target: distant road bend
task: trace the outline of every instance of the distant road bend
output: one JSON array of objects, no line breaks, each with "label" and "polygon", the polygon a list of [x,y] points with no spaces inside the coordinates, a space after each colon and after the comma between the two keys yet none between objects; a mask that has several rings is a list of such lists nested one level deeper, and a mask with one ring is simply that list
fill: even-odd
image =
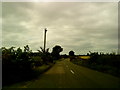
[{"label": "distant road bend", "polygon": [[22,87],[29,88],[120,88],[120,79],[116,77],[106,74],[92,70],[81,66],[76,65],[70,62],[69,59],[64,59],[66,60],[59,61],[50,69],[39,77],[38,79],[32,82],[28,83]]}]

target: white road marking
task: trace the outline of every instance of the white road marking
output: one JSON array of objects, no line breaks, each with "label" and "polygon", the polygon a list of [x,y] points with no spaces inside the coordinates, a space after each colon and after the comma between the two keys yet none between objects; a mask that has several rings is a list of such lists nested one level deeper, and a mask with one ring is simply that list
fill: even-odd
[{"label": "white road marking", "polygon": [[70,72],[74,74],[73,70],[70,70]]}]

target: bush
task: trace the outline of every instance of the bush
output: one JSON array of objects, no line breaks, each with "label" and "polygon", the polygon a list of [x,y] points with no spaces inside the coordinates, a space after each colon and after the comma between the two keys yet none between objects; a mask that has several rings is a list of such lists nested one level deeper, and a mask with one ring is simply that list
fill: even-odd
[{"label": "bush", "polygon": [[[22,49],[18,48],[17,49],[17,50],[14,49],[15,47],[8,48],[8,49],[4,47],[1,48],[2,52],[2,69],[3,73],[2,71],[3,80],[2,84],[3,86],[11,84],[22,81],[28,80],[36,77],[39,73],[40,72],[36,71],[36,68],[40,68],[37,66],[41,66],[41,67],[45,64],[49,66],[52,62],[53,64],[53,59],[52,55],[47,51],[50,49],[48,49],[45,51],[41,48],[42,51],[38,50],[40,52],[36,54],[37,53],[32,53],[32,49],[31,51],[28,45],[26,45],[25,47],[24,45],[24,49],[22,52]],[[43,71],[45,70],[43,69],[42,69]],[[59,52],[61,52],[60,50]]]},{"label": "bush", "polygon": [[23,53],[22,51],[19,47],[17,50],[14,50],[15,47],[13,47],[6,49],[5,47],[3,48],[2,49],[2,69],[3,73],[2,71],[3,76],[2,74],[3,78],[3,83],[2,81],[3,86],[6,85],[14,83],[20,81],[25,80],[30,78],[32,76],[30,75],[32,72],[32,63],[31,58],[29,54],[30,54],[30,52],[27,48],[27,52],[26,49]]},{"label": "bush", "polygon": [[34,56],[32,57],[33,63],[33,65],[38,66],[39,66],[43,65],[43,61],[40,56]]},{"label": "bush", "polygon": [[112,75],[120,77],[120,64],[119,66],[120,62],[120,55],[115,55],[114,53],[110,54],[100,54],[102,53],[98,54],[98,52],[91,53],[90,51],[90,55],[89,53],[90,57],[90,59],[86,60],[81,59],[83,60],[78,59],[80,60],[74,60],[74,62],[75,64],[85,66],[90,68],[96,70],[106,73],[108,73]]}]

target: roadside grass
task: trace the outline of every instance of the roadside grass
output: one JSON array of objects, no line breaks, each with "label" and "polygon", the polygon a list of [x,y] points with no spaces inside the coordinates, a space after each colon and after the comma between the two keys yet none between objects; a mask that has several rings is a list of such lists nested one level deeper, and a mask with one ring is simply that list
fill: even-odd
[{"label": "roadside grass", "polygon": [[99,72],[99,71],[84,67],[85,66],[81,66],[80,69],[78,68],[79,69],[81,73],[80,73],[82,77],[83,74],[83,78],[80,78],[82,82],[83,80],[84,82],[85,78],[90,80],[91,82],[91,84],[89,84],[85,87],[93,87],[91,86],[98,88],[119,88],[119,81],[120,79],[118,77],[112,76],[112,75],[101,72]]},{"label": "roadside grass", "polygon": [[32,69],[36,72],[38,72],[38,74],[44,73],[46,71],[54,64],[50,63],[49,64],[49,65],[44,64],[44,65],[37,67],[34,69]]},{"label": "roadside grass", "polygon": [[49,63],[49,65],[45,65],[45,64],[41,66],[37,67],[36,67],[32,70],[35,72],[31,73],[31,74],[35,77],[30,80],[19,82],[11,85],[5,86],[4,85],[3,89],[6,88],[25,88],[26,86],[24,85],[28,85],[26,84],[31,83],[35,80],[43,73],[50,69],[53,65],[52,63]]},{"label": "roadside grass", "polygon": [[[40,64],[38,64],[32,68],[32,73],[28,74],[29,75],[28,78],[30,75],[30,78],[26,80],[21,80],[23,81],[18,82],[8,85],[3,86],[3,90],[5,88],[24,88],[27,86],[24,86],[30,83],[35,82],[33,81],[40,77],[40,75],[41,75],[48,70],[56,63],[62,60],[60,59],[58,60],[54,60],[53,63],[50,63],[50,62],[46,64],[42,64],[42,66],[40,62]],[[33,57],[35,61],[40,61],[39,57]],[[41,62],[42,62],[42,61],[41,60]]]},{"label": "roadside grass", "polygon": [[[115,66],[112,66],[108,64],[111,63],[110,59],[111,61],[111,58],[107,56],[101,56],[101,57],[97,59],[96,58],[97,62],[94,62],[90,64],[89,61],[90,63],[90,56],[79,56],[70,62],[72,62],[72,63],[82,66],[95,70],[101,72],[109,74],[115,76],[120,77],[119,72],[120,74],[120,70],[117,70],[119,69]],[[109,61],[109,62],[106,62],[107,58]],[[114,63],[116,64],[116,62],[112,62]],[[107,64],[102,64],[105,63]]]}]

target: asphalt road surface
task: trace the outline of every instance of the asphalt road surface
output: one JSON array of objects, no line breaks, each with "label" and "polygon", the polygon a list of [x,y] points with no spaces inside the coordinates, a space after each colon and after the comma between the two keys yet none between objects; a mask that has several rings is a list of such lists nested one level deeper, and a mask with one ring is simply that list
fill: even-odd
[{"label": "asphalt road surface", "polygon": [[27,85],[21,86],[24,88],[117,88],[119,87],[120,89],[120,79],[116,77],[93,70],[80,66],[74,64],[69,61],[69,59],[65,59],[65,60],[58,61],[53,67],[43,74],[37,79],[33,81],[26,84]]}]

